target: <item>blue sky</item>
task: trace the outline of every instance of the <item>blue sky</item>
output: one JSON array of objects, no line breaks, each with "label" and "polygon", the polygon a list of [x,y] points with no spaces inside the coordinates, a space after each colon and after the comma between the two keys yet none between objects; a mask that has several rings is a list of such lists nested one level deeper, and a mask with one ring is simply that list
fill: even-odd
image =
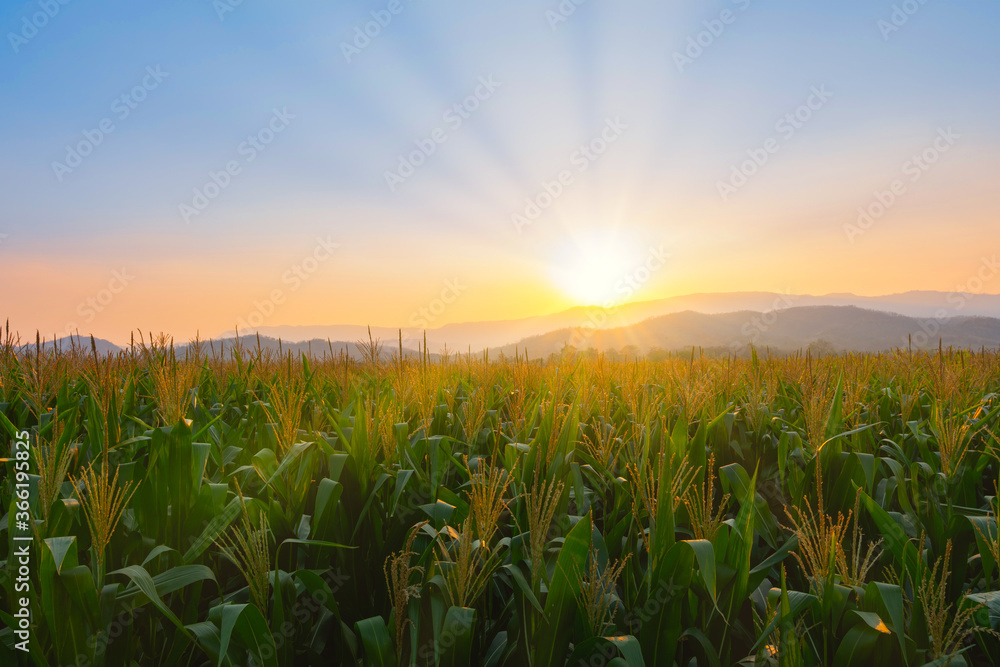
[{"label": "blue sky", "polygon": [[[179,335],[224,329],[278,285],[286,268],[311,252],[320,236],[333,238],[340,247],[270,323],[399,323],[456,275],[473,285],[439,322],[536,315],[590,298],[564,286],[582,272],[579,257],[606,267],[596,276],[609,284],[658,244],[670,247],[673,261],[632,296],[644,299],[689,292],[755,289],[878,294],[909,289],[947,289],[975,269],[984,246],[995,245],[1000,97],[1000,6],[996,2],[928,0],[886,37],[878,21],[892,21],[893,2],[583,2],[556,24],[559,2],[404,0],[371,42],[345,58],[345,45],[390,2],[221,2],[140,3],[43,0],[0,9],[0,114],[4,301],[23,329],[58,329],[79,319],[79,303],[103,288],[111,271],[125,262],[137,278],[88,325],[107,335],[137,326],[173,329]],[[932,145],[939,128],[951,127],[960,138],[869,230],[856,239],[844,230],[899,174],[904,161]],[[520,234],[511,219],[568,167],[578,146],[598,136],[611,118],[627,128]],[[833,93],[728,200],[720,198],[719,183],[776,133],[775,123],[804,104],[816,86]],[[394,192],[385,177],[438,127],[447,137]],[[61,182],[52,166],[107,118],[115,127]],[[205,209],[186,220],[181,209],[234,159],[240,169]],[[250,162],[240,146],[267,126],[277,109],[291,119]],[[483,77],[499,84],[455,128],[445,112],[475,93]],[[123,119],[114,101],[142,84],[150,68],[166,74]],[[700,34],[705,47],[681,68],[676,60]],[[47,7],[52,14],[34,34],[23,27]]]}]

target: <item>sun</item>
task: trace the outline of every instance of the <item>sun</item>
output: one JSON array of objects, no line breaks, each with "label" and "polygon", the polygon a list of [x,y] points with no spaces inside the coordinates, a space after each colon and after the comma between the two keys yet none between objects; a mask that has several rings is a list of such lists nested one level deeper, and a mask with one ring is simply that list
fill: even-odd
[{"label": "sun", "polygon": [[551,273],[554,284],[579,305],[611,307],[618,304],[629,292],[624,287],[626,279],[640,258],[635,256],[631,244],[611,234],[599,234],[576,239],[557,250],[551,266]]}]

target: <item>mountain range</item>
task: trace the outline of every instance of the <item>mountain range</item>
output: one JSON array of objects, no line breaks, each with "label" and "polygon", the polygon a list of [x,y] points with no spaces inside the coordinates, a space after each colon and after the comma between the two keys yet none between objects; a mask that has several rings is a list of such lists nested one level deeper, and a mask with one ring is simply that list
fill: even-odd
[{"label": "mountain range", "polygon": [[[781,352],[790,352],[810,347],[826,352],[873,352],[897,349],[935,349],[939,346],[972,349],[1000,347],[1000,319],[982,317],[916,318],[850,306],[806,306],[766,312],[743,311],[719,314],[706,314],[689,311],[656,317],[628,326],[597,330],[579,329],[563,329],[525,339],[516,344],[516,349],[532,358],[543,357],[562,351],[566,345],[581,349],[592,348],[602,351],[620,351],[627,347],[633,353],[647,354],[653,351],[681,351],[695,346],[716,353],[748,353],[750,346]],[[514,354],[514,345],[501,348],[505,354]]]},{"label": "mountain range", "polygon": [[[478,353],[488,348],[509,354],[525,350],[533,358],[557,352],[565,346],[606,350],[634,346],[644,353],[651,349],[676,350],[693,346],[737,350],[748,345],[793,351],[823,341],[836,350],[875,351],[907,346],[912,341],[917,348],[936,347],[940,338],[945,346],[977,348],[1000,345],[1000,295],[915,291],[875,297],[848,294],[802,295],[761,292],[696,294],[625,304],[614,308],[578,307],[543,316],[506,320],[447,324],[434,329],[370,327],[371,336],[382,341],[384,353],[396,352],[401,334],[405,356],[421,349],[426,334],[427,349],[433,352]],[[359,355],[358,341],[368,340],[369,327],[361,325],[299,326],[279,325],[238,332],[247,347],[254,348],[259,334],[261,346],[321,356],[325,353]],[[212,340],[213,344],[231,345],[237,332],[231,330]],[[110,341],[97,340],[99,353],[120,349]]]},{"label": "mountain range", "polygon": [[[547,315],[519,319],[448,324],[426,331],[428,349],[434,351],[447,350],[463,352],[497,348],[561,329],[578,327],[617,328],[639,323],[651,318],[688,311],[705,314],[723,314],[743,311],[764,312],[811,306],[849,306],[918,318],[942,318],[968,316],[1000,317],[1000,295],[950,293],[929,291],[913,291],[897,294],[871,297],[848,294],[830,294],[821,296],[758,292],[695,294],[624,304],[615,308],[577,307]],[[368,338],[368,327],[356,325],[334,325],[330,326],[262,326],[256,330],[261,335],[288,341],[327,340],[353,341]],[[402,327],[403,348],[418,349],[422,344],[424,330],[411,327]],[[372,326],[371,333],[391,346],[396,347],[400,329]],[[235,332],[229,331],[224,335],[230,338]]]}]

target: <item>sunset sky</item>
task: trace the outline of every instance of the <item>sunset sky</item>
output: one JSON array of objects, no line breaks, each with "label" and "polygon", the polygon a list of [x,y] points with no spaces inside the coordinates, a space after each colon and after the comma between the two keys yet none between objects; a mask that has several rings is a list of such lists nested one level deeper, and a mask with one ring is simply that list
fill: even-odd
[{"label": "sunset sky", "polygon": [[37,1],[0,8],[4,42],[0,50],[0,304],[13,329],[61,335],[72,329],[121,342],[137,327],[181,337],[217,335],[256,314],[262,323],[409,325],[420,308],[447,293],[451,304],[427,325],[547,314],[575,305],[652,299],[688,293],[751,290],[877,295],[916,289],[953,291],[1000,249],[1000,5],[994,0],[791,2],[736,0],[685,2],[382,0],[370,2],[227,0],[168,3]]}]

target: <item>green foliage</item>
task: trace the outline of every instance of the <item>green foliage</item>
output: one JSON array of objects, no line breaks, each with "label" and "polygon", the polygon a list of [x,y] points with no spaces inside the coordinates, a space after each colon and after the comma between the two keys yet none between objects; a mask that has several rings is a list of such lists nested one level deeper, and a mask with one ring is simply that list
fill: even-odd
[{"label": "green foliage", "polygon": [[[710,360],[696,355],[618,362],[596,356],[537,362],[456,358],[443,362],[290,358],[244,348],[178,355],[160,342],[117,357],[0,347],[0,457],[5,468],[0,487],[7,538],[17,534],[13,441],[22,430],[29,433],[31,650],[27,657],[38,665],[469,665],[678,665],[996,665],[1000,660],[1000,555],[997,490],[1000,359],[995,353],[850,355]],[[15,659],[18,561],[11,538],[0,541],[0,662]]]}]

